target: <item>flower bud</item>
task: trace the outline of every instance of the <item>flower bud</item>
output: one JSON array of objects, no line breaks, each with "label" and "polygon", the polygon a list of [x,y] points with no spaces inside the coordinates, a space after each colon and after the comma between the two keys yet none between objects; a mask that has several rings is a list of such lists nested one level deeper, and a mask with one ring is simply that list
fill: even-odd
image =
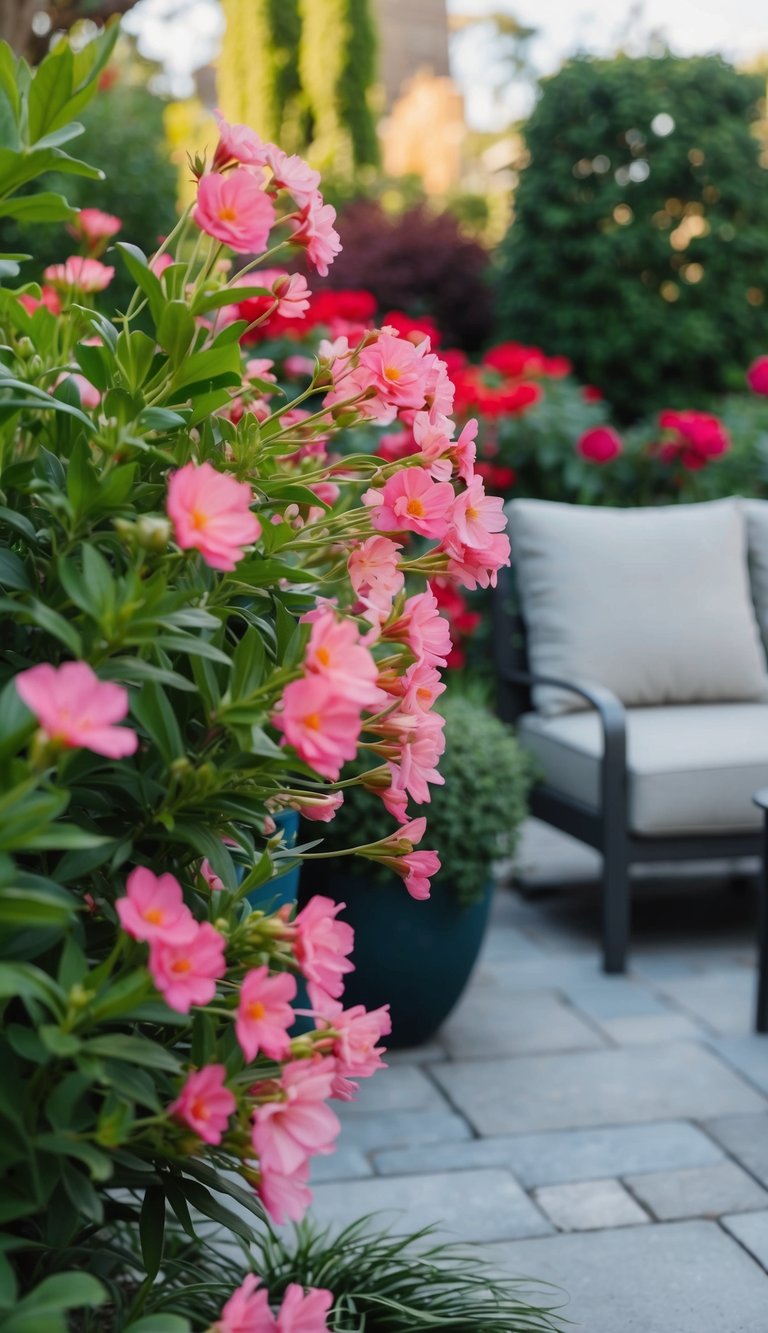
[{"label": "flower bud", "polygon": [[17,354],[21,360],[27,360],[34,352],[34,345],[31,339],[25,335],[18,339],[17,348]]},{"label": "flower bud", "polygon": [[139,518],[136,528],[136,538],[138,545],[147,550],[159,553],[166,549],[170,538],[171,528],[169,520],[160,516],[144,515]]}]

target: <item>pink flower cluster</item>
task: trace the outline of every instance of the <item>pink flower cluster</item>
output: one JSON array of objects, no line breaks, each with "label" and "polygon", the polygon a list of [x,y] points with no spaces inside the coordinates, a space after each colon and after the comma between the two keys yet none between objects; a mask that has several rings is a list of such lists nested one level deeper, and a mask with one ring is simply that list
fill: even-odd
[{"label": "pink flower cluster", "polygon": [[198,923],[184,902],[181,887],[172,874],[157,876],[148,869],[137,866],[127,877],[125,896],[117,900],[116,909],[122,928],[133,938],[149,944],[149,969],[155,985],[171,1009],[187,1014],[192,1006],[208,1004],[215,996],[217,982],[225,973],[225,939],[209,922]]},{"label": "pink flower cluster", "polygon": [[227,1302],[211,1333],[328,1333],[327,1315],[333,1302],[332,1293],[326,1289],[311,1288],[306,1291],[296,1283],[288,1284],[279,1310],[273,1315],[268,1291],[261,1284],[260,1278],[250,1273]]},{"label": "pink flower cluster", "polygon": [[309,261],[322,277],[342,247],[334,227],[335,210],[325,203],[319,189],[320,175],[297,155],[290,156],[274,144],[265,142],[248,126],[228,124],[218,112],[219,140],[210,169],[201,173],[193,219],[205,233],[239,253],[258,253],[267,250],[270,232],[278,220],[275,202],[284,192],[291,196],[293,208],[279,219],[290,226],[292,243],[304,249]]},{"label": "pink flower cluster", "polygon": [[120,759],[134,753],[139,745],[135,731],[114,725],[125,718],[129,707],[128,694],[124,687],[111,682],[101,681],[87,664],[82,662],[66,662],[58,667],[48,664],[41,664],[19,673],[15,679],[16,689],[21,699],[36,717],[42,731],[50,742],[63,748],[83,748],[109,758]]}]

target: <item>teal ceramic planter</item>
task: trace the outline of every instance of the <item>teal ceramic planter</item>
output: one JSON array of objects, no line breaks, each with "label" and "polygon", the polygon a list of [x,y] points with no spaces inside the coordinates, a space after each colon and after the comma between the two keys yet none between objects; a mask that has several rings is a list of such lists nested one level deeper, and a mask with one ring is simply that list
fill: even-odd
[{"label": "teal ceramic planter", "polygon": [[[297,901],[301,869],[301,864],[247,894],[247,899],[253,908],[269,912],[287,904],[292,905]],[[294,847],[297,841],[299,826],[299,813],[293,810],[286,810],[274,816],[276,826],[283,830],[286,847]]]},{"label": "teal ceramic planter", "polygon": [[490,881],[481,900],[469,907],[461,907],[448,887],[437,878],[432,883],[432,898],[422,903],[411,898],[400,881],[383,883],[340,869],[345,863],[325,862],[319,875],[305,865],[300,890],[300,903],[319,892],[347,905],[342,918],[355,928],[354,970],[346,979],[343,1001],[345,1007],[360,1003],[369,1009],[390,1003],[393,1033],[385,1042],[391,1048],[417,1046],[434,1035],[459,1000],[474,967],[486,929],[494,889]]}]

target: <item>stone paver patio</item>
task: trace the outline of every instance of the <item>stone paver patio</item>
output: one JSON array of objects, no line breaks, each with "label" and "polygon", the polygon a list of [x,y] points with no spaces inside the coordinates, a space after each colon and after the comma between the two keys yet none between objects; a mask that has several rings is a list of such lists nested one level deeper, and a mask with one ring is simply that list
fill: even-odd
[{"label": "stone paver patio", "polygon": [[392,1053],[389,1068],[363,1087],[359,1102],[342,1108],[343,1132],[337,1155],[319,1160],[314,1174],[315,1216],[340,1225],[378,1209],[399,1229],[436,1221],[451,1237],[475,1243],[503,1272],[551,1281],[564,1292],[564,1314],[586,1333],[760,1333],[768,1329],[768,1038],[753,1036],[754,938],[751,897],[725,883],[693,877],[671,885],[651,880],[638,886],[631,971],[623,978],[607,978],[599,972],[594,862],[532,825],[526,844],[534,853],[534,879],[570,879],[572,883],[527,897],[501,888],[480,963],[462,1003],[434,1042],[418,1050]]}]

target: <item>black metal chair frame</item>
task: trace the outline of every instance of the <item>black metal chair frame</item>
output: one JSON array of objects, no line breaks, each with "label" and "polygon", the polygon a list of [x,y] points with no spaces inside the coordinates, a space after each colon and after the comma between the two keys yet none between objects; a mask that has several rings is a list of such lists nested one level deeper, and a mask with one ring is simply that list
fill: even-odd
[{"label": "black metal chair frame", "polygon": [[[532,674],[528,667],[525,625],[518,610],[513,571],[501,570],[494,598],[494,651],[498,715],[512,724],[524,713],[532,711],[531,690],[535,684],[556,686],[571,691],[587,701],[598,712],[603,738],[598,810],[542,782],[535,786],[531,796],[531,814],[598,850],[603,856],[602,891],[602,934],[604,972],[618,975],[626,970],[631,924],[631,866],[638,863],[681,861],[717,857],[732,858],[763,855],[762,834],[681,836],[652,838],[638,835],[629,828],[626,752],[626,713],[623,705],[612,692],[600,684]],[[766,975],[762,1010],[768,1031],[768,923],[761,936],[761,975]],[[764,850],[768,855],[768,833]]]}]

